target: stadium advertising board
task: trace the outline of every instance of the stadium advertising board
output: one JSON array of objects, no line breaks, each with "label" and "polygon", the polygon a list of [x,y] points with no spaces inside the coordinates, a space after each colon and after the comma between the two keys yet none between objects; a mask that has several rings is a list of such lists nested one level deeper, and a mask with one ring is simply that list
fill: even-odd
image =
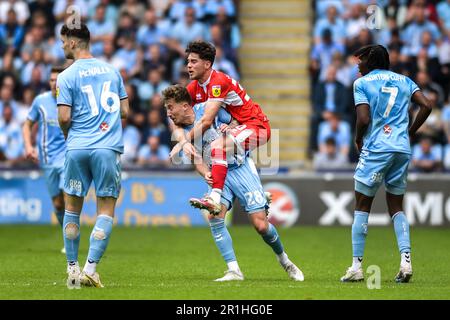
[{"label": "stadium advertising board", "polygon": [[[201,179],[195,176],[183,177],[135,177],[122,180],[122,188],[117,205],[115,221],[118,225],[159,226],[165,225],[177,226],[206,225],[206,221],[197,209],[191,208],[188,204],[188,199],[194,195],[203,195],[207,190],[206,186]],[[33,179],[25,178],[0,179],[0,223],[21,223],[40,224],[57,223],[55,216],[52,214],[53,210],[44,179],[40,177]],[[95,223],[96,210],[95,195],[92,186],[85,200],[80,223],[91,225]]]},{"label": "stadium advertising board", "polygon": [[[262,178],[264,189],[273,193],[273,200],[270,211],[269,220],[276,225],[288,227],[295,225],[317,225],[328,226],[337,225],[350,226],[353,222],[354,199],[353,180],[351,175],[335,176],[328,174],[314,176],[281,178],[277,177]],[[450,226],[450,177],[418,176],[410,174],[410,179],[404,201],[404,209],[411,225],[434,226]],[[387,212],[387,208],[385,203],[384,188],[380,188],[375,198],[371,214],[369,218],[369,224],[382,226],[391,224],[391,220]],[[236,206],[234,211],[233,224],[248,223],[247,217],[240,207]]]}]

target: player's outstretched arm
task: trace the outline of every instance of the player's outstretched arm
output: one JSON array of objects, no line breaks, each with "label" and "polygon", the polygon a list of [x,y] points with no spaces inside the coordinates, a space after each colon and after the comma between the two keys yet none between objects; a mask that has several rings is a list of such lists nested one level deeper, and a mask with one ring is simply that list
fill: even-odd
[{"label": "player's outstretched arm", "polygon": [[128,98],[125,98],[120,100],[120,109],[121,119],[125,119],[128,118],[129,112],[129,102]]},{"label": "player's outstretched arm", "polygon": [[363,138],[364,136],[370,123],[370,108],[368,104],[359,104],[356,108],[357,114],[356,127],[355,142],[358,150],[360,153],[362,148]]},{"label": "player's outstretched arm", "polygon": [[429,100],[425,97],[421,91],[416,91],[413,95],[411,99],[413,103],[419,105],[419,111],[416,116],[409,128],[409,136],[413,136],[421,126],[426,120],[431,113],[432,111],[432,106]]},{"label": "player's outstretched arm", "polygon": [[222,102],[218,101],[213,101],[209,100],[206,104],[204,114],[200,120],[196,123],[194,127],[187,135],[187,141],[193,142],[196,137],[201,137],[206,130],[209,129],[214,122],[214,120],[219,111],[221,107]]},{"label": "player's outstretched arm", "polygon": [[29,119],[26,119],[24,123],[22,129],[23,138],[24,142],[25,150],[25,155],[26,157],[34,162],[37,162],[38,160],[37,152],[35,148],[33,147],[32,142],[32,128],[35,122],[34,122]]},{"label": "player's outstretched arm", "polygon": [[64,135],[65,139],[67,139],[69,129],[71,125],[71,107],[66,105],[58,105],[58,121],[61,129]]}]

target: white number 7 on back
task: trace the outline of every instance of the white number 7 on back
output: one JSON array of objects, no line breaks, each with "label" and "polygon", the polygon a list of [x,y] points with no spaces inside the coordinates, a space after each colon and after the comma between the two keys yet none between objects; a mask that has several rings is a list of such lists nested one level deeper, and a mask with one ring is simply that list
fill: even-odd
[{"label": "white number 7 on back", "polygon": [[385,93],[389,93],[390,95],[388,102],[387,107],[383,115],[384,119],[388,117],[395,102],[398,92],[398,88],[396,87],[382,87],[382,92]]}]

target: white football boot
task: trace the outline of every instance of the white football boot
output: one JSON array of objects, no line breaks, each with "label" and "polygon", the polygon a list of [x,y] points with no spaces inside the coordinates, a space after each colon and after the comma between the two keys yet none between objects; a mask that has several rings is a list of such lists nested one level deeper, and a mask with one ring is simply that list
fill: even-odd
[{"label": "white football boot", "polygon": [[95,274],[89,275],[83,271],[80,276],[80,281],[82,285],[86,286],[90,286],[98,288],[103,288],[104,286],[101,282],[98,272],[93,273]]},{"label": "white football boot", "polygon": [[67,288],[70,289],[80,289],[80,269],[78,265],[72,265],[74,266],[68,265],[67,270],[68,277],[67,280]]},{"label": "white football boot", "polygon": [[232,270],[228,270],[224,272],[225,274],[224,276],[213,281],[219,282],[230,281],[240,281],[244,280],[244,277],[241,271],[239,269],[238,271]]},{"label": "white football boot", "polygon": [[342,282],[357,282],[362,281],[364,280],[364,276],[362,268],[360,268],[357,270],[356,271],[351,268],[353,267],[349,267],[346,272],[346,274],[339,280]]},{"label": "white football boot", "polygon": [[395,278],[395,282],[400,283],[408,283],[413,275],[411,263],[406,265],[402,265],[401,264],[400,269]]},{"label": "white football boot", "polygon": [[283,266],[282,266],[292,280],[297,281],[304,281],[304,276],[302,272],[293,262],[289,261],[290,262]]}]

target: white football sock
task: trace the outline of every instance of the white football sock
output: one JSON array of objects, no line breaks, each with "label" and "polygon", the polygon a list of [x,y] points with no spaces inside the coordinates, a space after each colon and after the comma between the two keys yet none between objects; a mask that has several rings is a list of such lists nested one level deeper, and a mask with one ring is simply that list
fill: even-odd
[{"label": "white football sock", "polygon": [[358,269],[362,268],[362,262],[363,258],[361,257],[353,257],[352,269],[353,271],[357,271]]},{"label": "white football sock", "polygon": [[211,199],[212,198],[214,202],[219,203],[220,203],[222,191],[223,190],[215,188],[213,189],[212,190],[210,194]]},{"label": "white football sock", "polygon": [[89,260],[87,260],[83,270],[86,273],[90,275],[92,275],[96,272],[96,268],[97,264],[96,262],[89,262]]},{"label": "white football sock", "polygon": [[411,263],[411,253],[409,252],[405,253],[401,253],[401,266],[409,266]]},{"label": "white football sock", "polygon": [[228,270],[236,271],[240,271],[239,265],[238,265],[237,261],[232,261],[227,263]]},{"label": "white football sock", "polygon": [[280,253],[282,254],[277,255],[277,259],[280,263],[281,265],[286,266],[290,261],[287,254],[284,252]]}]

